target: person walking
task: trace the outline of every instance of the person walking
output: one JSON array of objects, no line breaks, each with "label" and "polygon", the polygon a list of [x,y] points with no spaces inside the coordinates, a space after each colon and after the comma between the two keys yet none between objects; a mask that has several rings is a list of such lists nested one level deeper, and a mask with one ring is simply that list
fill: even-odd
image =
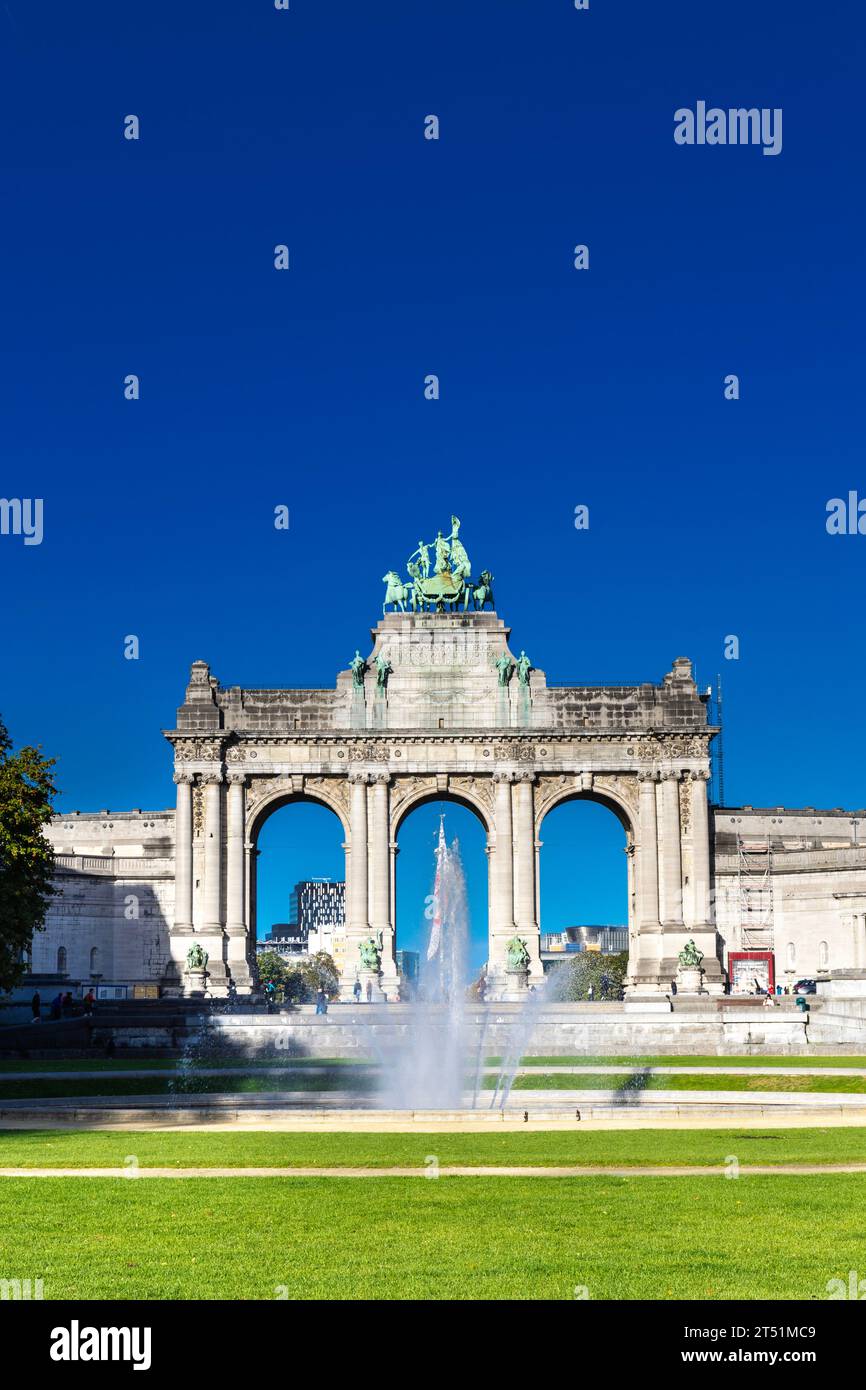
[{"label": "person walking", "polygon": [[327,999],[324,988],[320,986],[316,995],[316,1009],[315,1011],[317,1015],[323,1015],[327,1013]]},{"label": "person walking", "polygon": [[62,993],[59,991],[52,1001],[50,1011],[50,1016],[51,1020],[59,1020],[61,1017],[63,998]]},{"label": "person walking", "polygon": [[362,989],[361,988],[360,980],[357,977],[353,986],[353,994],[356,1004],[360,1002]]},{"label": "person walking", "polygon": [[368,980],[366,987],[366,999],[367,1003],[371,1003],[373,994],[372,983]]},{"label": "person walking", "polygon": [[37,990],[33,995],[31,1000],[32,1016],[31,1022],[41,1022],[41,996]]},{"label": "person walking", "polygon": [[594,1002],[594,987],[591,982],[588,987],[587,995],[589,1002]]},{"label": "person walking", "polygon": [[93,1013],[95,998],[92,987],[88,992],[84,999],[84,1011],[85,1017],[92,1017]]}]

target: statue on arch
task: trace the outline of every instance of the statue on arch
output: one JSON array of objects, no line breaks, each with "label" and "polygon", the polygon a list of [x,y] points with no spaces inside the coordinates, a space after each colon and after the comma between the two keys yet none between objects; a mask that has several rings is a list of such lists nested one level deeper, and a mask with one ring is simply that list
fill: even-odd
[{"label": "statue on arch", "polygon": [[207,966],[209,958],[208,954],[198,942],[194,942],[190,947],[187,953],[186,961],[188,970],[205,970]]},{"label": "statue on arch", "polygon": [[515,935],[506,944],[506,968],[510,971],[522,971],[528,968],[530,961],[530,956],[525,939]]},{"label": "statue on arch", "polygon": [[518,680],[521,687],[529,687],[529,678],[532,667],[531,663],[524,650],[521,650],[517,663],[517,668]]},{"label": "statue on arch", "polygon": [[392,666],[386,655],[380,653],[376,658],[375,662],[377,673],[377,689],[384,691],[387,686],[388,677],[393,670]]},{"label": "statue on arch", "polygon": [[467,553],[462,543],[459,539],[459,532],[461,524],[459,517],[451,516],[452,530],[448,539],[450,543],[450,556],[451,572],[468,583],[471,572],[471,564]]},{"label": "statue on arch", "polygon": [[678,959],[680,966],[684,969],[700,969],[704,958],[704,954],[696,945],[693,939],[690,938],[678,955]]},{"label": "statue on arch", "polygon": [[506,688],[508,685],[514,670],[515,664],[510,655],[505,651],[494,664],[498,672],[498,683],[501,688]]},{"label": "statue on arch", "polygon": [[380,932],[375,939],[372,935],[359,942],[359,950],[362,968],[379,973],[381,969],[382,934]]},{"label": "statue on arch", "polygon": [[367,662],[362,658],[358,649],[356,649],[355,655],[350,664],[350,669],[352,673],[352,680],[353,688],[357,690],[364,690],[364,677],[367,670]]}]

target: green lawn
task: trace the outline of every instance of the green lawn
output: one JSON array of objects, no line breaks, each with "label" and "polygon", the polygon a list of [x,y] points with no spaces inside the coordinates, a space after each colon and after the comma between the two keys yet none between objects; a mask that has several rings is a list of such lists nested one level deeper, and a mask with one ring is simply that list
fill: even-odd
[{"label": "green lawn", "polygon": [[188,1054],[187,1058],[152,1058],[146,1054],[138,1058],[118,1058],[40,1059],[0,1059],[0,1075],[24,1072],[44,1072],[50,1074],[69,1072],[121,1073],[132,1070],[155,1070],[173,1072],[184,1072],[187,1065],[205,1067],[218,1067],[227,1071],[260,1067],[288,1067],[296,1068],[315,1067],[351,1067],[365,1064],[364,1059],[346,1058],[292,1057],[281,1051],[275,1051],[263,1056],[252,1057],[215,1055],[197,1052]]},{"label": "green lawn", "polygon": [[[649,1075],[637,1071],[632,1074],[611,1074],[554,1072],[550,1073],[540,1071],[530,1075],[518,1075],[513,1084],[513,1091],[536,1090],[610,1090],[623,1092],[641,1090],[685,1091],[707,1091],[831,1093],[866,1093],[866,1077],[852,1076],[791,1076],[783,1074],[665,1074]],[[495,1077],[486,1077],[483,1084],[488,1090],[495,1086]]]},{"label": "green lawn", "polygon": [[250,1094],[285,1091],[317,1093],[346,1090],[361,1094],[373,1090],[376,1082],[364,1075],[331,1073],[317,1076],[291,1071],[276,1076],[234,1075],[208,1076],[192,1073],[168,1077],[159,1076],[143,1077],[113,1075],[90,1079],[71,1079],[63,1076],[32,1079],[8,1078],[0,1081],[0,1100],[99,1097],[176,1096],[180,1102],[186,1094]]},{"label": "green lawn", "polygon": [[143,1166],[355,1166],[423,1165],[433,1152],[442,1165],[575,1164],[644,1165],[723,1164],[729,1155],[735,1155],[741,1164],[866,1161],[866,1127],[835,1127],[799,1129],[581,1131],[576,1124],[574,1131],[455,1133],[323,1133],[128,1131],[0,1131],[0,1166],[7,1167],[123,1167],[130,1154]]},{"label": "green lawn", "polygon": [[[790,1056],[669,1055],[617,1056],[594,1055],[590,1056],[528,1056],[522,1059],[521,1065],[546,1067],[557,1066],[608,1066],[653,1067],[662,1066],[695,1067],[722,1066],[726,1068],[751,1067],[771,1068],[780,1067],[841,1067],[866,1068],[866,1057],[845,1055],[816,1055],[806,1053]],[[490,1064],[497,1064],[502,1059],[490,1058]]]},{"label": "green lawn", "polygon": [[[730,1071],[742,1067],[760,1067],[768,1070],[778,1067],[833,1067],[866,1069],[866,1057],[841,1055],[819,1056],[808,1053],[794,1056],[727,1056],[705,1055],[608,1056],[527,1056],[522,1059],[521,1066],[550,1068],[564,1066],[578,1066],[589,1069],[600,1066],[627,1066],[635,1069],[662,1066],[693,1067],[722,1066]],[[21,1059],[0,1059],[0,1075],[21,1072],[42,1072],[56,1074],[72,1071],[122,1072],[136,1069],[176,1071],[184,1065],[182,1059],[166,1058],[153,1059],[145,1055],[139,1058]],[[218,1067],[228,1071],[239,1068],[290,1066],[294,1068],[312,1067],[347,1068],[372,1064],[364,1058],[344,1058],[292,1057],[277,1051],[252,1057],[232,1056],[195,1051],[188,1055],[193,1066]],[[486,1065],[500,1065],[502,1058],[486,1058]]]},{"label": "green lawn", "polygon": [[15,1179],[0,1182],[0,1268],[6,1278],[43,1278],[46,1299],[148,1299],[572,1299],[583,1286],[593,1299],[824,1299],[828,1280],[862,1266],[865,1177],[834,1177],[554,1179],[494,1179],[227,1179],[168,1181]]},{"label": "green lawn", "polygon": [[[28,1079],[10,1076],[0,1080],[0,1100],[103,1097],[176,1096],[180,1101],[186,1094],[252,1094],[288,1091],[314,1094],[341,1091],[363,1094],[375,1091],[375,1078],[369,1073],[336,1068],[315,1076],[292,1067],[277,1075],[240,1075],[230,1072],[214,1076],[193,1072],[169,1076],[134,1077],[127,1074],[110,1074],[88,1079],[73,1079],[62,1074]],[[790,1076],[782,1074],[709,1074],[649,1075],[638,1070],[630,1074],[571,1073],[537,1071],[515,1077],[513,1092],[544,1090],[667,1091],[714,1091],[866,1094],[866,1076]],[[482,1079],[482,1089],[492,1092],[498,1081],[492,1073]]]}]

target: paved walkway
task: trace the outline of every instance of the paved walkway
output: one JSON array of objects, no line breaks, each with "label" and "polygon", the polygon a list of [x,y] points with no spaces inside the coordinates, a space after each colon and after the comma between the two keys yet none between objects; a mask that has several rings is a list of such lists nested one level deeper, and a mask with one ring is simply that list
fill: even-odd
[{"label": "paved walkway", "polygon": [[[144,1178],[242,1178],[417,1178],[434,1179],[442,1177],[507,1177],[560,1179],[594,1177],[696,1177],[723,1176],[730,1173],[728,1166],[636,1166],[632,1167],[595,1165],[566,1166],[504,1165],[455,1166],[323,1167],[140,1167],[133,1164],[118,1168],[28,1168],[16,1167],[0,1168],[0,1178],[122,1178],[133,1180]],[[866,1173],[866,1163],[837,1164],[739,1165],[737,1176],[852,1174]]]}]

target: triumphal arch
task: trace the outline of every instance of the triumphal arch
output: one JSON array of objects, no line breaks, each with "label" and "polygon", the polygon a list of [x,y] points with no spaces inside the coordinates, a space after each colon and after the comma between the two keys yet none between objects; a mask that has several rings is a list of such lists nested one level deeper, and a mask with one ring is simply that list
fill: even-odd
[{"label": "triumphal arch", "polygon": [[687,658],[677,658],[661,682],[629,686],[551,686],[527,653],[509,648],[510,631],[494,610],[492,572],[473,569],[454,517],[450,529],[416,548],[405,569],[385,574],[385,604],[368,653],[357,650],[331,688],[250,689],[220,684],[204,661],[195,661],[175,728],[165,732],[174,749],[176,786],[175,915],[171,936],[172,978],[183,988],[190,946],[199,944],[208,957],[210,992],[249,991],[253,980],[256,922],[256,843],[260,828],[273,810],[295,799],[329,806],[342,823],[346,861],[346,923],[339,963],[346,993],[358,974],[362,943],[376,942],[382,992],[395,998],[395,859],[400,822],[420,802],[449,797],[474,810],[486,829],[488,862],[489,980],[493,997],[504,982],[506,943],[517,934],[528,946],[531,978],[540,976],[538,857],[544,817],[563,800],[588,797],[612,809],[625,830],[629,896],[629,991],[634,995],[667,993],[677,972],[677,955],[691,937],[704,955],[705,989],[722,992],[723,978],[711,905],[711,861],[708,807],[709,746],[714,733]]}]

